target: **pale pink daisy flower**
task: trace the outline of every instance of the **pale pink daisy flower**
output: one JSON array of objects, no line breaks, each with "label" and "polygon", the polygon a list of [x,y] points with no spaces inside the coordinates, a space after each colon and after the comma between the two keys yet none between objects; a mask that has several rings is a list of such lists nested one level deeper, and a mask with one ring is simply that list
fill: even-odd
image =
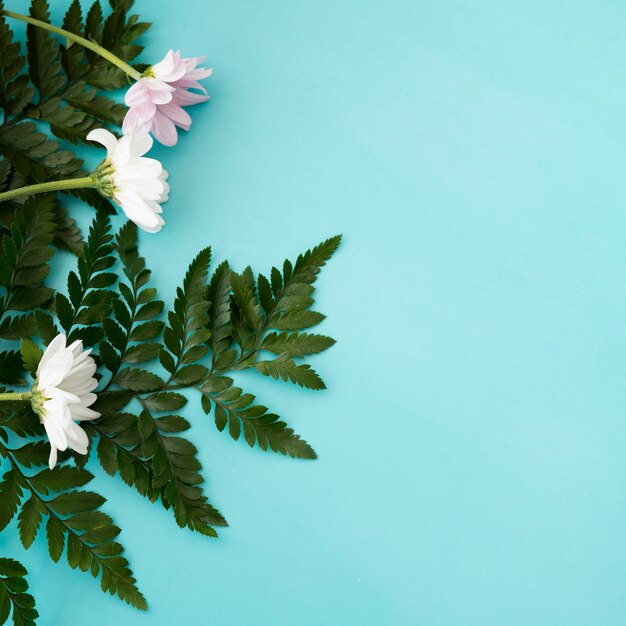
[{"label": "pale pink daisy flower", "polygon": [[151,132],[160,143],[170,147],[177,143],[177,127],[189,131],[192,121],[184,107],[200,103],[209,99],[206,90],[198,81],[212,75],[212,69],[197,67],[205,57],[181,58],[180,51],[170,50],[162,61],[149,68],[141,79],[129,88],[125,97],[125,102],[129,108],[123,123],[123,132],[136,131]]}]

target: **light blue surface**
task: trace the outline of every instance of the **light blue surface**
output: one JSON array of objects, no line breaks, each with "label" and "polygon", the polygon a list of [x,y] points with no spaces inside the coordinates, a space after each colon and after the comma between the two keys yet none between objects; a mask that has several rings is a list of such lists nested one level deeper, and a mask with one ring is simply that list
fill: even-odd
[{"label": "light blue surface", "polygon": [[371,2],[207,1],[140,2],[139,13],[154,21],[143,60],[157,62],[171,46],[191,55],[205,53],[216,74],[206,83],[214,100],[192,110],[193,127],[176,148],[156,151],[171,173],[172,197],[165,209],[167,226],[159,236],[142,236],[142,248],[168,301],[188,262],[202,246],[212,243],[216,258],[261,271],[340,231],[346,242],[319,281],[318,308],[329,315],[319,330],[338,338],[338,345],[312,362],[328,382],[329,392],[314,393],[250,376],[239,378],[317,448],[319,462],[297,462],[251,450],[219,433],[194,402],[188,408],[212,498],[232,524],[216,542],[178,529],[168,514],[89,463],[123,533],[121,538],[151,609],[145,615],[102,593],[90,576],[50,562],[42,536],[26,554],[12,532],[0,535],[0,549],[25,561],[45,625],[394,626],[623,626],[626,607],[625,247],[626,161],[626,8],[617,2],[407,1]]}]

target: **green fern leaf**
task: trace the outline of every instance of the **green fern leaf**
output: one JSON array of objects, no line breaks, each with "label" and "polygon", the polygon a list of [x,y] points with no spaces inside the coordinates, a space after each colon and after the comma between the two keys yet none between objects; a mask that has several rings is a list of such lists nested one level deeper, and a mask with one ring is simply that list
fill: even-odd
[{"label": "green fern leaf", "polygon": [[317,373],[307,364],[296,364],[287,354],[283,353],[273,360],[267,361],[258,361],[252,365],[261,374],[293,383],[306,388],[317,390],[325,389],[326,387],[324,383]]},{"label": "green fern leaf", "polygon": [[[209,320],[208,312],[209,308],[208,293],[206,282],[211,255],[211,248],[206,248],[199,253],[190,265],[185,277],[182,287],[178,289],[173,310],[168,313],[168,321],[163,334],[164,343],[172,358],[162,360],[170,369],[170,380],[177,379],[191,381],[199,380],[202,376],[198,376],[199,367],[188,366],[183,368],[184,364],[193,362],[203,357],[207,353],[207,349],[203,344],[212,336],[207,327]],[[204,375],[208,372],[203,368]]]},{"label": "green fern leaf", "polygon": [[35,626],[35,621],[39,615],[35,607],[35,601],[32,595],[27,592],[29,588],[26,578],[27,572],[23,565],[15,560],[2,557],[0,561],[0,623],[4,624],[8,619],[12,611],[13,626]]},{"label": "green fern leaf", "polygon": [[20,501],[23,495],[23,491],[19,479],[19,475],[10,468],[4,475],[0,484],[0,530],[3,530],[11,521],[17,512]]},{"label": "green fern leaf", "polygon": [[[136,582],[126,559],[122,556],[123,548],[115,539],[120,531],[113,523],[110,517],[99,509],[105,499],[92,492],[85,492],[75,489],[86,484],[92,479],[92,475],[84,469],[57,465],[53,470],[46,469],[32,476],[25,474],[12,451],[5,448],[4,452],[11,462],[11,470],[22,488],[30,494],[28,508],[37,507],[42,516],[47,516],[48,520],[46,527],[50,554],[53,560],[58,560],[66,546],[67,561],[70,567],[88,571],[95,577],[100,576],[102,590],[116,595],[131,605],[142,610],[148,608],[145,599],[136,586]],[[26,545],[30,545],[40,523],[30,511],[22,515],[24,529],[21,535]],[[52,498],[46,498],[52,493],[56,495]]]},{"label": "green fern leaf", "polygon": [[261,348],[277,354],[284,353],[292,357],[303,357],[307,355],[319,353],[334,345],[335,340],[327,336],[321,335],[302,333],[276,333],[272,332],[265,336],[261,345]]},{"label": "green fern leaf", "polygon": [[142,439],[142,449],[145,456],[151,459],[154,475],[153,486],[162,488],[162,500],[167,509],[171,505],[177,524],[182,527],[187,527],[201,534],[215,537],[217,534],[213,527],[227,525],[226,520],[208,501],[201,488],[203,480],[200,473],[201,465],[196,457],[197,451],[192,443],[177,434],[190,428],[188,422],[177,416],[167,416],[155,420],[143,400],[144,409],[139,418],[139,432]]},{"label": "green fern leaf", "polygon": [[214,413],[216,426],[221,431],[228,427],[228,432],[235,441],[242,436],[251,448],[257,443],[262,450],[270,449],[276,452],[296,458],[315,459],[317,455],[308,443],[302,439],[275,414],[269,412],[267,407],[255,404],[255,396],[243,393],[240,388],[233,386],[233,379],[226,377],[214,377],[209,379],[200,387],[204,397],[208,398],[215,406]]}]

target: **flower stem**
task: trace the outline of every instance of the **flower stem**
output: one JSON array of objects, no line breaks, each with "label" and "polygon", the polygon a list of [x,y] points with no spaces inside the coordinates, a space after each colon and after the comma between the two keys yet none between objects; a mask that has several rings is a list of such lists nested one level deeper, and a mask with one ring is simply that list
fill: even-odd
[{"label": "flower stem", "polygon": [[0,202],[12,199],[26,195],[32,195],[45,192],[75,189],[91,187],[95,187],[98,185],[91,176],[79,178],[45,182],[26,186],[10,190],[0,193]]},{"label": "flower stem", "polygon": [[10,392],[0,393],[0,401],[30,401],[32,395],[30,391],[28,392]]},{"label": "flower stem", "polygon": [[106,49],[94,42],[61,28],[56,27],[44,21],[7,10],[3,10],[2,13],[7,16],[46,30],[64,37],[68,40],[76,43],[94,52],[107,60],[119,68],[134,80],[140,80],[141,74],[131,66],[115,55]]}]

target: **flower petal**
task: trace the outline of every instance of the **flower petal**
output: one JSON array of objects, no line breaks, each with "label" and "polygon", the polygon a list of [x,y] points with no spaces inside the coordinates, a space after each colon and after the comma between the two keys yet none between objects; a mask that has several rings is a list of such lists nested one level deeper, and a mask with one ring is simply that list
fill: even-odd
[{"label": "flower petal", "polygon": [[112,153],[118,143],[118,139],[109,131],[105,129],[99,128],[91,131],[87,134],[86,139],[90,141],[94,141],[99,143],[105,147],[109,156]]},{"label": "flower petal", "polygon": [[51,447],[49,458],[49,469],[52,470],[55,466],[57,462],[57,450],[56,446],[52,443],[50,443]]},{"label": "flower petal", "polygon": [[129,219],[142,229],[148,232],[158,232],[163,224],[163,222],[150,207],[145,200],[143,200],[135,190],[128,190],[123,192],[118,193],[116,197],[119,202],[121,207]]},{"label": "flower petal", "polygon": [[153,141],[147,132],[136,132],[130,134],[130,154],[131,158],[141,157],[149,151],[153,145]]},{"label": "flower petal", "polygon": [[180,56],[180,51],[169,50],[163,60],[152,66],[152,71],[155,77],[160,80],[165,82],[170,83],[180,78],[185,74],[187,67],[184,61]]},{"label": "flower petal", "polygon": [[152,132],[157,140],[164,145],[169,147],[174,146],[177,142],[178,137],[175,125],[171,120],[158,110],[157,109],[153,122]]},{"label": "flower petal", "polygon": [[66,336],[63,334],[59,334],[53,339],[47,347],[38,365],[37,372],[37,376],[39,376],[45,365],[50,359],[50,358],[60,350],[64,350],[66,345]]}]

